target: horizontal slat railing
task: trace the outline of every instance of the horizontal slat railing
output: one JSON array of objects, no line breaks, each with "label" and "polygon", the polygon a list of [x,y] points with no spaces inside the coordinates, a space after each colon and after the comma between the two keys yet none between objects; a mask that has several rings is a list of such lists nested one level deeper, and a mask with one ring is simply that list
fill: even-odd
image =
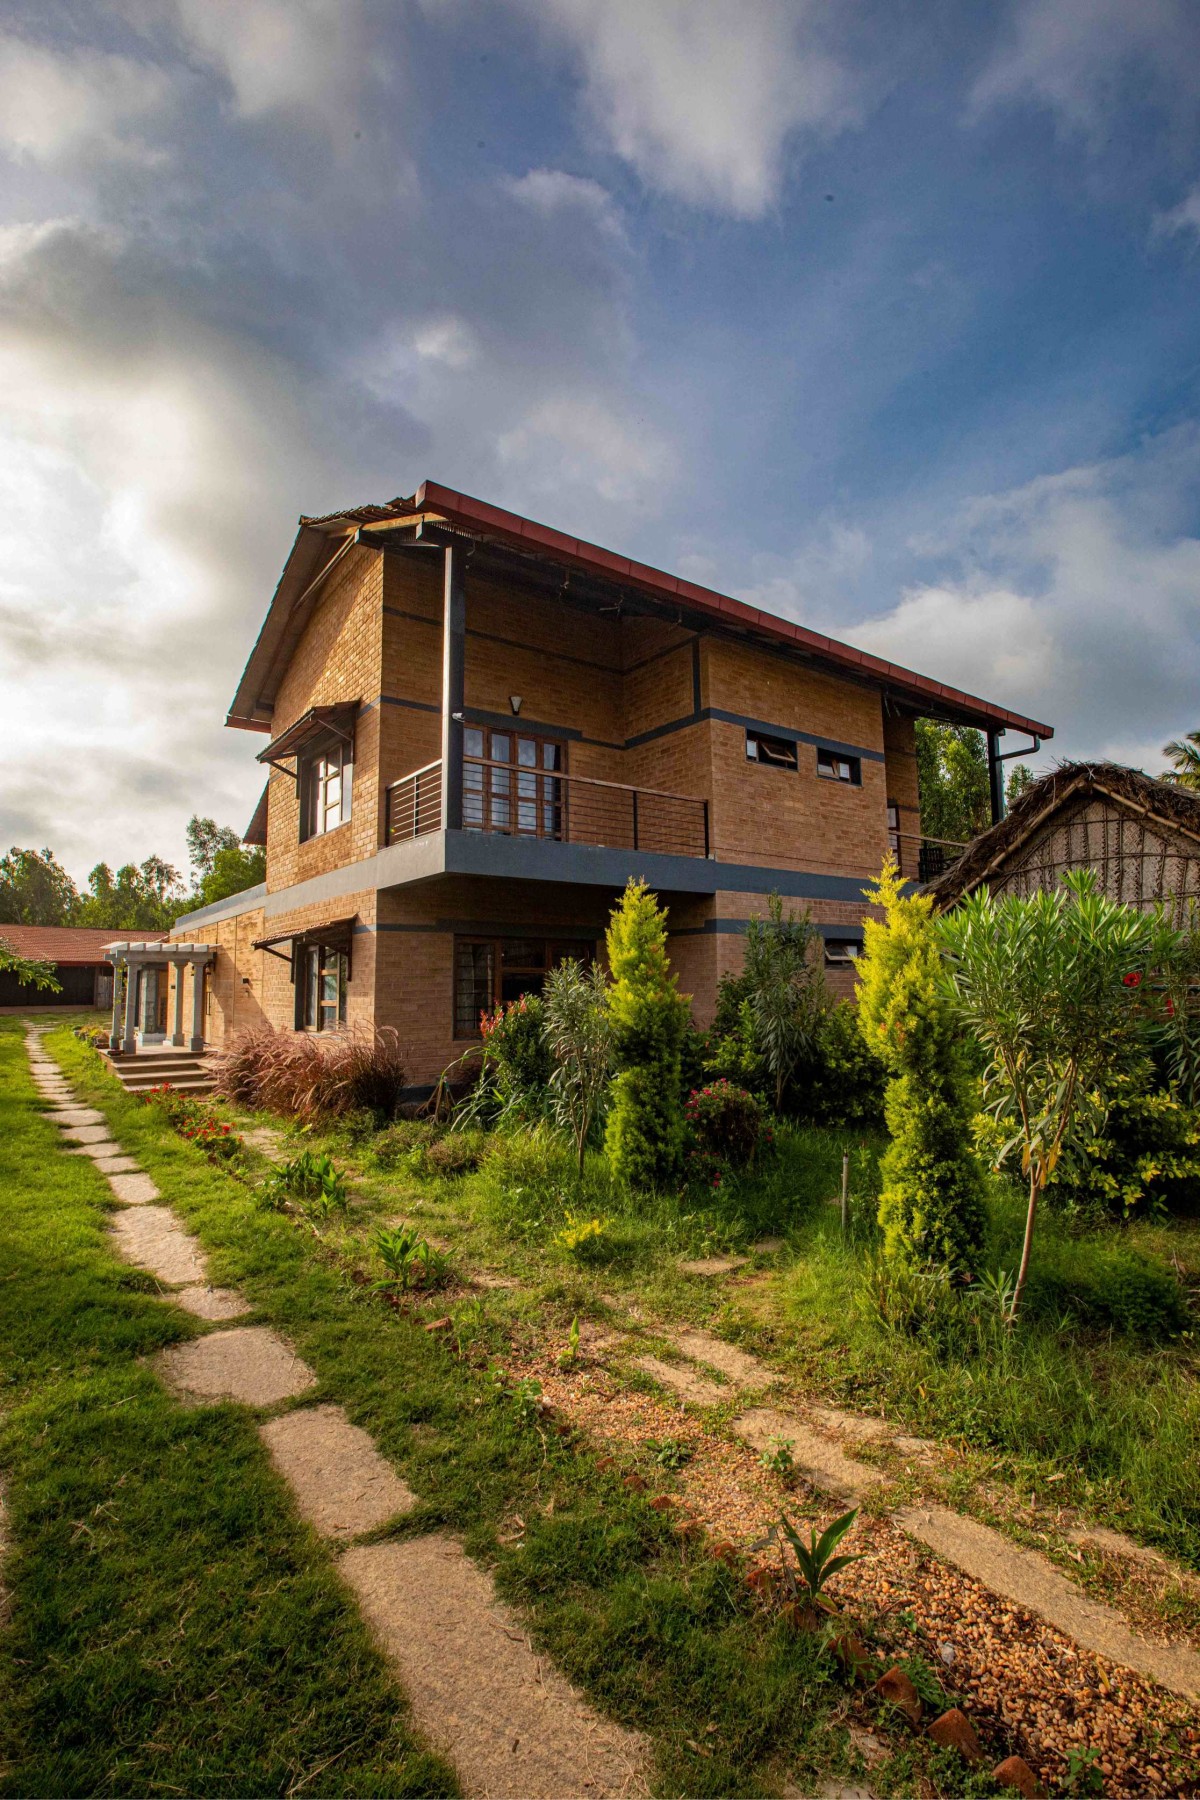
[{"label": "horizontal slat railing", "polygon": [[967,846],[964,842],[927,837],[905,832],[892,832],[892,838],[900,840],[896,846],[901,874],[910,880],[915,877],[920,884],[930,883],[940,878],[961,855]]},{"label": "horizontal slat railing", "polygon": [[401,778],[388,787],[387,822],[387,844],[396,843],[438,831],[441,820],[441,764],[440,759]]},{"label": "horizontal slat railing", "polygon": [[[703,799],[547,770],[470,757],[464,759],[463,826],[468,830],[704,858],[709,852],[708,803]],[[441,820],[441,765],[439,761],[403,777],[388,788],[387,842],[399,842],[439,830]]]}]

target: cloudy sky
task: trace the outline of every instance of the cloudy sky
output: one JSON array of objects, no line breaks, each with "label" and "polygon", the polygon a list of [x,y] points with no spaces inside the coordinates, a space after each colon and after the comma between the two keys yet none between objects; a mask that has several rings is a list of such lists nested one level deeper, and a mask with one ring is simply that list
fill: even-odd
[{"label": "cloudy sky", "polygon": [[1194,0],[887,0],[848,7],[817,0],[213,0],[9,0],[0,14],[0,844],[51,845],[73,870],[158,851],[184,863],[183,824],[195,809],[242,828],[260,788],[256,741],[221,720],[301,514],[395,496],[430,476],[767,606],[1056,723],[1056,755],[1101,754],[1158,769],[1163,740],[1200,724],[1200,20]]}]

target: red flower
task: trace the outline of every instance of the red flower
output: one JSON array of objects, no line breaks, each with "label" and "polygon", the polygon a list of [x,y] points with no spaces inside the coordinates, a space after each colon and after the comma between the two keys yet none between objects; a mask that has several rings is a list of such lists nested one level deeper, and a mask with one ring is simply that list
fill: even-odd
[{"label": "red flower", "polygon": [[1175,1004],[1172,996],[1167,996],[1165,1003],[1165,1011],[1168,1017],[1175,1017]]},{"label": "red flower", "polygon": [[1140,987],[1143,979],[1142,973],[1138,971],[1130,971],[1123,976],[1123,985],[1128,988],[1133,989]]}]

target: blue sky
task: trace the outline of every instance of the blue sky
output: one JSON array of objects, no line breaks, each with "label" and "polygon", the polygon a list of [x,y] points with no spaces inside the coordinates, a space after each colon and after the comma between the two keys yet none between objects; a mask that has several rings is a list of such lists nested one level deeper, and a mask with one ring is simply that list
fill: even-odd
[{"label": "blue sky", "polygon": [[0,654],[6,748],[0,763],[0,843],[50,843],[79,876],[99,857],[183,856],[183,823],[194,809],[242,826],[257,795],[256,743],[220,723],[301,512],[409,492],[426,474],[724,589],[1054,722],[1053,755],[1105,755],[1158,769],[1164,739],[1200,725],[1200,12],[1186,0],[1016,0],[978,8],[938,3],[837,6],[790,0],[100,0],[88,5],[6,7],[0,30]]}]

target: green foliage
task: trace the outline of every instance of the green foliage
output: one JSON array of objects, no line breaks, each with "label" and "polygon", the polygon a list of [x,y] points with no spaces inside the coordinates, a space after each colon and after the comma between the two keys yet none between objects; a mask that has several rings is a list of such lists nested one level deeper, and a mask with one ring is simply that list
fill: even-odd
[{"label": "green foliage", "polygon": [[21,984],[43,991],[61,992],[61,984],[54,974],[55,966],[53,962],[27,958],[21,955],[6,941],[0,936],[0,973],[12,973]]},{"label": "green foliage", "polygon": [[759,1549],[774,1545],[779,1555],[779,1575],[787,1603],[834,1610],[823,1590],[835,1574],[858,1560],[863,1560],[865,1553],[836,1553],[839,1545],[853,1526],[859,1511],[854,1508],[834,1520],[818,1538],[815,1528],[810,1527],[808,1544],[785,1514],[781,1514],[778,1521],[753,1548]]},{"label": "green foliage", "polygon": [[767,919],[753,918],[747,928],[743,968],[744,1006],[753,1046],[773,1088],[775,1111],[782,1111],[784,1093],[802,1060],[814,1052],[827,1003],[819,948],[821,940],[807,912],[784,915],[781,897],[775,892],[769,896]]},{"label": "green foliage", "polygon": [[773,1434],[768,1440],[767,1445],[759,1457],[760,1466],[769,1473],[773,1474],[786,1486],[790,1486],[795,1474],[794,1440],[786,1438],[779,1434]]},{"label": "green foliage", "polygon": [[1171,741],[1163,747],[1163,755],[1169,759],[1172,766],[1159,777],[1165,782],[1200,792],[1200,731],[1193,731],[1185,734],[1182,739]]},{"label": "green foliage", "polygon": [[798,1117],[813,1124],[847,1128],[856,1131],[881,1129],[884,1121],[885,1065],[866,1043],[859,1023],[858,1008],[854,1001],[842,1000],[827,1010],[823,1017],[811,1060],[803,1064],[797,1072],[791,1108]]},{"label": "green foliage", "polygon": [[744,1170],[753,1164],[763,1150],[773,1143],[773,1133],[762,1103],[747,1091],[721,1078],[690,1094],[684,1110],[688,1139],[687,1162],[689,1176],[706,1180],[716,1186],[726,1172]]},{"label": "green foliage", "polygon": [[566,958],[547,975],[544,990],[544,1012],[547,1041],[554,1061],[550,1081],[553,1114],[557,1123],[570,1132],[575,1144],[579,1171],[583,1172],[584,1154],[595,1124],[602,1117],[613,1059],[613,1037],[607,980],[599,966],[586,971],[575,959]]},{"label": "green foliage", "polygon": [[194,892],[179,904],[177,911],[181,915],[215,903],[259,884],[266,879],[266,851],[264,846],[243,846],[237,842],[217,849],[210,870],[204,874]]},{"label": "green foliage", "polygon": [[990,785],[986,740],[979,730],[918,718],[915,726],[921,827],[927,837],[966,843],[991,824]]},{"label": "green foliage", "polygon": [[409,1165],[416,1174],[425,1178],[460,1176],[477,1169],[486,1146],[486,1136],[482,1131],[468,1127],[431,1136],[416,1142],[409,1155]]},{"label": "green foliage", "polygon": [[1168,1209],[1195,1211],[1200,1203],[1200,1113],[1182,1104],[1171,1092],[1152,1089],[1149,1065],[1139,1058],[1131,1067],[1109,1075],[1103,1095],[1094,1096],[1084,1116],[1089,1128],[1067,1144],[1047,1188],[1048,1202],[1089,1222],[1106,1215],[1127,1218],[1136,1211]]},{"label": "green foliage", "polygon": [[565,1225],[555,1234],[554,1242],[570,1255],[582,1261],[601,1259],[610,1222],[605,1218],[597,1216],[589,1217],[567,1210]]},{"label": "green foliage", "polygon": [[78,898],[69,923],[124,932],[169,930],[185,904],[186,899],[176,868],[154,854],[139,865],[129,863],[119,867],[115,877],[108,863],[99,863],[90,872],[88,890]]},{"label": "green foliage", "polygon": [[73,916],[78,902],[78,895],[73,880],[47,847],[40,851],[13,846],[0,860],[0,923],[35,925],[62,925],[78,922]]},{"label": "green foliage", "polygon": [[1049,1320],[1073,1319],[1083,1326],[1120,1331],[1142,1341],[1152,1342],[1179,1334],[1187,1325],[1188,1315],[1183,1289],[1169,1268],[1116,1240],[1087,1238],[1047,1258],[1030,1279],[1028,1303],[1032,1311]]},{"label": "green foliage", "polygon": [[205,1097],[178,1091],[167,1082],[146,1091],[141,1100],[167,1119],[180,1136],[198,1147],[214,1162],[233,1162],[244,1153],[244,1143],[228,1122],[222,1119]]},{"label": "green foliage", "polygon": [[1146,975],[1176,955],[1180,939],[1159,913],[1146,913],[1100,895],[1091,870],[1067,874],[1057,890],[995,900],[984,887],[939,922],[938,935],[945,952],[947,976],[962,1020],[989,1058],[983,1079],[984,1104],[1000,1135],[997,1165],[1016,1154],[1029,1185],[1026,1231],[1012,1311],[1015,1318],[1028,1272],[1038,1203],[1066,1148],[1086,1141],[1102,1117],[1103,1095],[1142,1027],[1142,990]]},{"label": "green foliage", "polygon": [[689,1464],[695,1456],[695,1444],[671,1437],[659,1439],[648,1438],[643,1441],[643,1447],[657,1467],[675,1473]]},{"label": "green foliage", "polygon": [[945,987],[931,900],[925,895],[905,896],[895,863],[889,858],[869,898],[884,909],[884,920],[866,920],[864,956],[859,961],[859,1022],[865,1041],[890,1071],[885,1110],[891,1141],[883,1159],[879,1217],[886,1254],[894,1260],[939,1265],[961,1275],[977,1270],[982,1256],[984,1213],[980,1172],[971,1147],[972,1088],[954,1010]]},{"label": "green foliage", "polygon": [[443,1133],[444,1128],[430,1119],[399,1119],[373,1136],[370,1147],[372,1155],[379,1167],[390,1170],[408,1159],[413,1152],[430,1144]]},{"label": "green foliage", "polygon": [[551,1050],[547,1037],[543,1004],[538,996],[525,994],[481,1020],[481,1038],[484,1057],[502,1107],[526,1117],[537,1117],[543,1112],[552,1066]]},{"label": "green foliage", "polygon": [[277,1205],[285,1198],[294,1199],[325,1216],[336,1209],[344,1210],[349,1205],[349,1192],[345,1176],[328,1154],[306,1150],[294,1158],[269,1170],[261,1185],[262,1194],[269,1204]]},{"label": "green foliage", "polygon": [[688,1007],[676,990],[676,979],[669,971],[664,913],[644,883],[631,880],[612,916],[607,933],[607,951],[612,980],[609,1003],[615,1068],[605,1140],[608,1157],[618,1179],[632,1189],[664,1187],[679,1174],[684,1138],[681,1088],[681,1049]]},{"label": "green foliage", "polygon": [[390,1293],[418,1288],[427,1291],[444,1284],[449,1275],[450,1263],[446,1254],[433,1246],[412,1226],[403,1222],[393,1227],[381,1227],[374,1234],[373,1247],[388,1273],[385,1278],[372,1284],[375,1291]]},{"label": "green foliage", "polygon": [[1034,784],[1035,777],[1031,769],[1023,763],[1016,763],[1008,775],[1005,791],[1006,807],[1010,809],[1015,802]]}]

